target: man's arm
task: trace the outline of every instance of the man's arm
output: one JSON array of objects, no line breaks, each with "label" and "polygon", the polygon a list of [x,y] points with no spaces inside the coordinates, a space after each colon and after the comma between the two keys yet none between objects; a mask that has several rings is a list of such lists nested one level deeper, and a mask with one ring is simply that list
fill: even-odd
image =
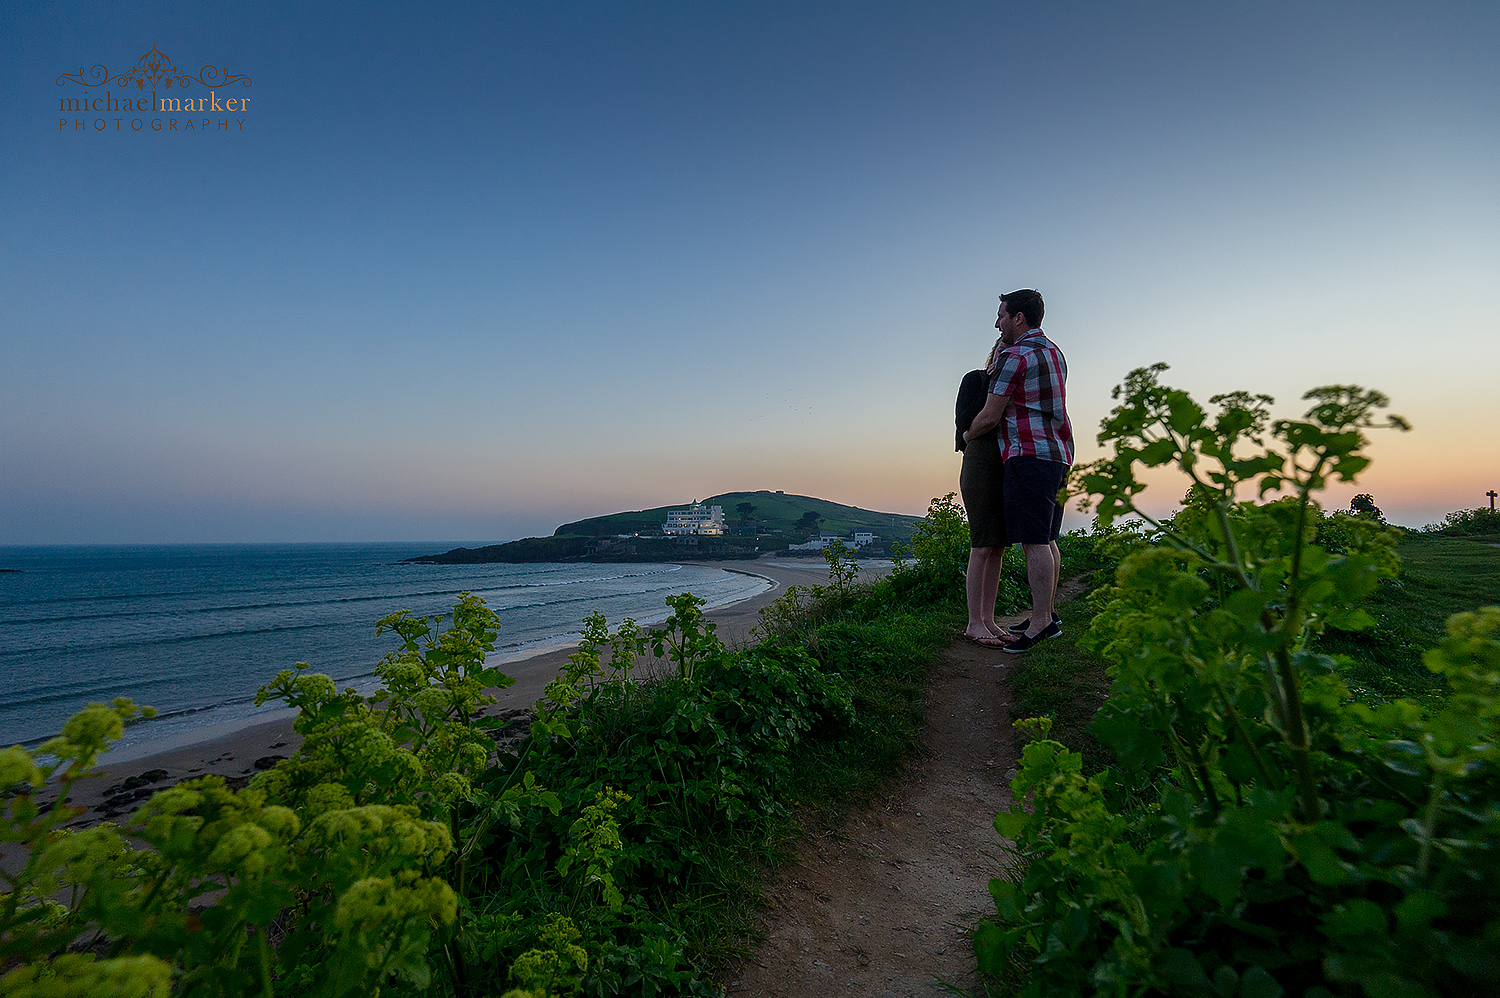
[{"label": "man's arm", "polygon": [[969,429],[964,435],[965,443],[993,430],[999,425],[1012,401],[1009,395],[989,393],[984,406],[972,422]]}]

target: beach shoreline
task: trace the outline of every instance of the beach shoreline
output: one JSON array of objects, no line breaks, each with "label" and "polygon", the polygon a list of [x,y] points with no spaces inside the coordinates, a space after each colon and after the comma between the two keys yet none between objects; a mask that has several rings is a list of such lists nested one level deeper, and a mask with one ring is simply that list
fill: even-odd
[{"label": "beach shoreline", "polygon": [[[180,780],[218,774],[236,785],[294,753],[302,739],[291,727],[296,714],[288,708],[255,723],[229,722],[231,729],[215,734],[212,727],[180,735],[165,742],[146,742],[100,759],[99,776],[75,784],[72,803],[89,810],[81,820],[90,823],[133,810],[136,801]],[[793,586],[825,585],[828,581],[828,566],[820,561],[797,566],[773,561],[752,562],[731,569],[719,563],[684,561],[683,565],[720,569],[766,579],[771,585],[760,593],[707,611],[706,616],[716,624],[718,638],[733,649],[750,643],[760,610]],[[529,656],[501,663],[501,669],[517,681],[510,687],[489,691],[499,701],[490,709],[498,714],[531,708],[570,656],[577,641],[541,648]],[[886,570],[865,568],[870,578],[878,577]]]}]

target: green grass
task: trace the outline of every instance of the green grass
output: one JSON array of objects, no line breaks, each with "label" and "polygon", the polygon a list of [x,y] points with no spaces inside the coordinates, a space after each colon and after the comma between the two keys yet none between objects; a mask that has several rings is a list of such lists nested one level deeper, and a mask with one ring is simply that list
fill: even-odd
[{"label": "green grass", "polygon": [[[1104,661],[1077,646],[1077,642],[1088,630],[1094,618],[1087,591],[1057,607],[1064,631],[1061,638],[1048,640],[1021,655],[1006,656],[1017,660],[1008,667],[1013,695],[1013,718],[1047,717],[1053,719],[1052,737],[1083,755],[1086,771],[1097,772],[1113,763],[1113,754],[1088,731],[1096,713],[1106,699],[1111,684]],[[1101,555],[1095,538],[1073,533],[1058,539],[1063,561],[1062,576],[1066,579],[1088,574],[1089,589],[1112,581],[1115,563]],[[1007,572],[1015,571],[1021,604],[1027,597],[1023,558],[1008,559]],[[1017,746],[1025,739],[1016,733]],[[1024,604],[1016,612],[1027,612]]]},{"label": "green grass", "polygon": [[923,695],[929,666],[965,620],[963,604],[951,600],[929,605],[869,607],[866,614],[857,613],[819,626],[809,646],[825,665],[852,678],[856,711],[861,721],[839,739],[815,744],[798,761],[790,794],[797,806],[827,830],[843,825],[852,809],[867,805],[881,786],[919,749]]},{"label": "green grass", "polygon": [[1374,628],[1359,633],[1329,632],[1319,640],[1320,651],[1348,655],[1359,663],[1351,670],[1350,679],[1380,697],[1428,693],[1442,685],[1422,664],[1422,653],[1442,640],[1446,618],[1454,613],[1500,603],[1500,549],[1475,538],[1457,538],[1410,532],[1398,549],[1404,565],[1398,578],[1384,582],[1364,606],[1378,621]]},{"label": "green grass", "polygon": [[1063,628],[1062,637],[1045,641],[1022,654],[1009,657],[1017,660],[1008,667],[1014,700],[1012,716],[1017,719],[1046,716],[1053,721],[1051,737],[1083,755],[1086,772],[1095,772],[1112,764],[1112,754],[1088,731],[1095,714],[1107,697],[1110,685],[1105,663],[1077,646],[1075,641],[1088,631],[1093,615],[1086,597],[1080,597],[1058,606]]},{"label": "green grass", "polygon": [[[1365,606],[1377,618],[1377,627],[1363,633],[1329,632],[1318,643],[1325,653],[1350,655],[1358,663],[1347,676],[1351,682],[1377,698],[1429,694],[1441,689],[1441,684],[1422,664],[1422,653],[1442,640],[1446,618],[1454,613],[1500,603],[1500,547],[1487,546],[1487,538],[1456,538],[1410,532],[1399,549],[1404,565],[1399,578],[1383,583]],[[1010,668],[1016,718],[1045,716],[1053,719],[1053,736],[1082,755],[1090,772],[1110,764],[1110,752],[1088,732],[1095,713],[1106,697],[1110,683],[1104,662],[1076,646],[1076,640],[1086,633],[1093,615],[1086,598],[1081,597],[1059,607],[1065,632],[1062,638],[1045,642],[1023,655]]]}]

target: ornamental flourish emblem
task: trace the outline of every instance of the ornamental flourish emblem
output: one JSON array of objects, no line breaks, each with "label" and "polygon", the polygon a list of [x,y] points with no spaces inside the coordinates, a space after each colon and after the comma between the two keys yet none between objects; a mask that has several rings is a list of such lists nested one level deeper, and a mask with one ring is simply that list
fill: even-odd
[{"label": "ornamental flourish emblem", "polygon": [[208,87],[225,87],[237,82],[247,87],[252,85],[251,79],[244,75],[229,75],[227,68],[220,69],[210,65],[204,66],[196,76],[178,70],[167,55],[154,47],[141,57],[135,67],[112,78],[104,65],[95,65],[85,73],[82,66],[77,74],[64,74],[57,79],[57,86],[64,86],[69,81],[91,88],[113,83],[123,89],[133,83],[139,89],[145,90],[148,80],[153,88],[158,85],[168,90],[175,85],[185,88],[195,82]]}]

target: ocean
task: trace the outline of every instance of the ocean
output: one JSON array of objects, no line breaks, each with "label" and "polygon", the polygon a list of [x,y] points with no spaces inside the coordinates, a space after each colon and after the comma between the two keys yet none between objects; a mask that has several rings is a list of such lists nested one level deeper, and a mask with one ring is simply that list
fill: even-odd
[{"label": "ocean", "polygon": [[129,728],[123,746],[191,736],[192,731],[254,720],[272,707],[254,707],[257,688],[297,662],[361,689],[380,658],[396,646],[392,635],[375,636],[376,621],[399,609],[420,616],[447,613],[460,592],[481,596],[502,620],[500,638],[490,664],[500,664],[576,638],[584,616],[602,611],[613,625],[629,615],[644,624],[666,618],[665,596],[691,590],[714,607],[751,597],[768,587],[764,579],[718,569],[667,564],[522,564],[452,565],[403,564],[403,559],[447,550],[452,544],[351,544],[0,547],[0,576],[0,745],[35,742],[58,732],[65,720],[87,704],[123,696],[158,709],[158,717]]}]

